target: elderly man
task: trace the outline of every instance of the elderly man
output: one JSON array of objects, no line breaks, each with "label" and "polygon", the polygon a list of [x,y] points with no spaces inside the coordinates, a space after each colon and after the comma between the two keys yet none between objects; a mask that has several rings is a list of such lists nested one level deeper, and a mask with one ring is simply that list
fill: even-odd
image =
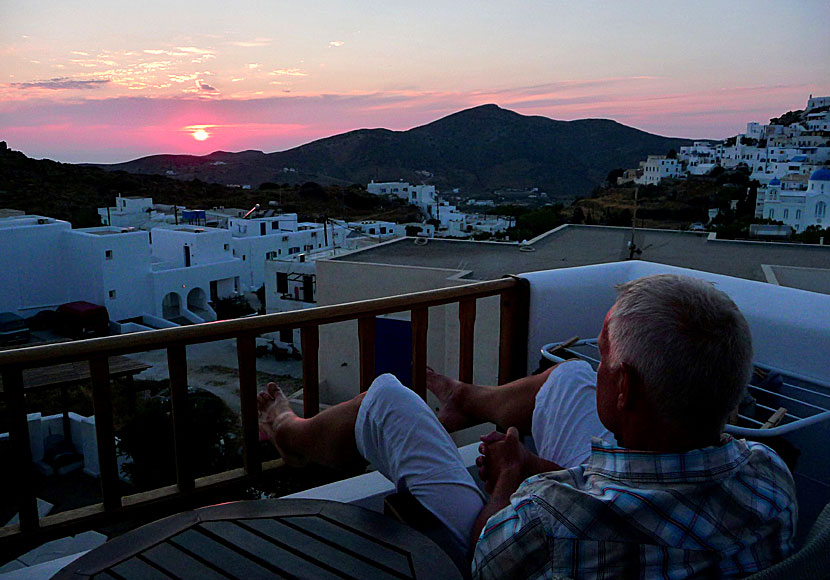
[{"label": "elderly man", "polygon": [[[727,418],[742,396],[750,373],[752,352],[749,326],[732,301],[708,283],[688,277],[658,275],[625,283],[604,322],[598,343],[603,360],[595,374],[587,363],[570,360],[543,373],[497,387],[473,386],[430,373],[427,384],[443,403],[438,420],[421,400],[389,374],[377,378],[368,392],[305,421],[295,416],[275,384],[259,395],[260,425],[289,462],[314,461],[335,466],[363,456],[392,481],[408,490],[448,528],[460,544],[474,541],[473,574],[481,578],[531,578],[560,575],[576,578],[629,578],[740,577],[765,568],[790,554],[797,513],[792,477],[779,457],[764,445],[732,439],[722,433]],[[490,498],[483,497],[465,468],[447,431],[486,420],[508,429],[482,438],[478,467]],[[532,434],[540,455],[531,455],[519,441],[520,434]]]}]

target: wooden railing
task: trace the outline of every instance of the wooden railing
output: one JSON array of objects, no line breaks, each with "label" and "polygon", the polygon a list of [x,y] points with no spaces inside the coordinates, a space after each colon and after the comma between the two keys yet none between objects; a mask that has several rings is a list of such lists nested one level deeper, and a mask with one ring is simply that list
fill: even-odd
[{"label": "wooden railing", "polygon": [[[3,381],[13,459],[3,470],[6,483],[14,485],[13,497],[19,508],[19,524],[0,528],[0,547],[17,543],[32,544],[135,513],[150,506],[173,511],[187,499],[218,486],[255,480],[264,472],[283,467],[282,460],[263,462],[260,457],[256,402],[256,368],[255,339],[260,334],[296,328],[301,330],[304,414],[307,418],[319,412],[319,383],[318,358],[320,325],[357,319],[361,391],[367,389],[374,378],[375,316],[406,311],[411,313],[413,390],[425,398],[428,315],[430,307],[459,303],[459,379],[470,382],[473,375],[473,349],[477,299],[496,295],[500,296],[499,383],[525,376],[529,293],[526,280],[514,277],[436,290],[269,315],[12,350],[0,352],[0,371]],[[23,370],[82,360],[88,361],[91,377],[102,503],[40,518],[37,511],[32,458],[26,413]],[[170,383],[177,484],[127,496],[121,496],[115,443],[108,359],[113,356],[166,348]],[[186,345],[236,338],[238,356],[244,467],[196,479],[189,459],[186,420],[188,412]]]}]

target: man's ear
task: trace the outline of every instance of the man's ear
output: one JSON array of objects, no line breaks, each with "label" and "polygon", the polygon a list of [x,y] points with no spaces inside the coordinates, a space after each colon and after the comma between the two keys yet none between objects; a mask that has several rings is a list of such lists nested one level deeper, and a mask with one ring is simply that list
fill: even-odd
[{"label": "man's ear", "polygon": [[618,388],[616,405],[618,410],[629,409],[638,402],[639,398],[640,389],[642,382],[636,369],[627,363],[621,363],[618,369],[617,384]]}]

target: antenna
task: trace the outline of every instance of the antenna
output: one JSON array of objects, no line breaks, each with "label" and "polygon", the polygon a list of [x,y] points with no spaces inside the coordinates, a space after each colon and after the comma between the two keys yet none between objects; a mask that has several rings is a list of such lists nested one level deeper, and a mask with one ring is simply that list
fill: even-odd
[{"label": "antenna", "polygon": [[260,209],[260,204],[258,203],[241,218],[243,219],[247,219],[251,214]]}]

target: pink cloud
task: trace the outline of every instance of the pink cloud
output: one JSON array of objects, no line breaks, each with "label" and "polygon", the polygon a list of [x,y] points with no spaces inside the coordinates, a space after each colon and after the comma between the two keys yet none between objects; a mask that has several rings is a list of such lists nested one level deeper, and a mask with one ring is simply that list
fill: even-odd
[{"label": "pink cloud", "polygon": [[[113,162],[156,153],[186,153],[201,154],[218,149],[231,150],[258,149],[268,152],[287,149],[309,141],[358,128],[379,127],[403,131],[471,106],[492,102],[524,114],[567,120],[590,117],[609,118],[657,134],[694,138],[721,138],[741,132],[749,121],[763,122],[786,111],[804,107],[808,93],[825,94],[830,87],[815,85],[792,85],[724,88],[720,90],[685,93],[658,89],[659,79],[644,77],[587,80],[468,92],[401,90],[386,92],[356,92],[345,94],[296,94],[266,97],[220,98],[204,80],[198,79],[198,89],[213,98],[183,97],[127,97],[96,99],[7,101],[0,103],[0,138],[8,141],[10,146],[35,156],[44,156],[67,161]],[[200,143],[180,131],[181,126],[213,125],[212,138]]]}]

